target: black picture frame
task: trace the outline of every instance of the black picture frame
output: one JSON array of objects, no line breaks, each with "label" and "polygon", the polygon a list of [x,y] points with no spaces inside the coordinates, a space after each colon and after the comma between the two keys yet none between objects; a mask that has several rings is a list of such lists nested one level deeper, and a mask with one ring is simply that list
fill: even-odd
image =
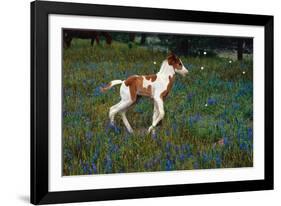
[{"label": "black picture frame", "polygon": [[[36,204],[64,203],[73,202],[139,198],[202,194],[234,192],[261,190],[268,190],[273,189],[274,182],[273,173],[273,83],[273,16],[242,14],[210,12],[178,10],[149,8],[144,8],[87,4],[55,2],[35,1],[31,3],[31,169],[31,192],[31,203]],[[48,14],[56,14],[111,17],[145,19],[215,23],[264,26],[265,30],[265,48],[264,52],[265,62],[264,66],[265,74],[264,78],[265,84],[265,121],[264,119],[265,133],[264,135],[265,141],[264,153],[265,157],[265,180],[236,181],[212,183],[188,184],[124,188],[85,190],[50,192],[48,190],[48,127],[49,123],[48,112],[48,87]]]}]

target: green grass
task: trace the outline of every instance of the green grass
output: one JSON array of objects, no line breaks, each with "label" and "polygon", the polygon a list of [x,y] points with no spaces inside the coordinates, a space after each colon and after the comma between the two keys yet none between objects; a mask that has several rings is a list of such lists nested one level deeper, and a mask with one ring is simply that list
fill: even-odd
[{"label": "green grass", "polygon": [[218,57],[189,57],[181,56],[182,61],[189,70],[189,75],[185,77],[177,76],[171,92],[165,101],[165,117],[156,130],[158,134],[154,136],[145,134],[152,121],[153,102],[148,98],[142,97],[127,113],[128,120],[137,134],[131,135],[127,133],[119,115],[116,116],[116,124],[119,130],[115,131],[108,126],[108,114],[109,108],[120,100],[118,85],[103,95],[99,90],[100,86],[114,79],[124,79],[133,74],[149,74],[156,73],[167,54],[134,45],[129,45],[115,42],[110,46],[102,44],[91,47],[89,42],[84,40],[74,40],[70,49],[64,49],[63,62],[63,175],[73,175],[155,171],[242,167],[253,167],[253,153],[252,128],[253,110],[252,59],[248,59],[242,62],[236,61],[229,63],[229,59]]}]

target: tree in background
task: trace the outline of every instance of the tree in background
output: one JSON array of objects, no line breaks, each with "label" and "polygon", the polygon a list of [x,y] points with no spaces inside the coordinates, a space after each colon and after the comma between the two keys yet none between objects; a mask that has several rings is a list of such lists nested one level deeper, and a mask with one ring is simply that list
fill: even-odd
[{"label": "tree in background", "polygon": [[212,56],[216,55],[216,50],[236,50],[237,54],[237,59],[242,61],[244,52],[252,52],[252,39],[246,38],[237,38],[223,37],[201,36],[197,36],[175,35],[159,35],[159,39],[160,39],[163,46],[165,45],[172,51],[180,55],[198,56],[203,55],[204,51],[207,56]]}]

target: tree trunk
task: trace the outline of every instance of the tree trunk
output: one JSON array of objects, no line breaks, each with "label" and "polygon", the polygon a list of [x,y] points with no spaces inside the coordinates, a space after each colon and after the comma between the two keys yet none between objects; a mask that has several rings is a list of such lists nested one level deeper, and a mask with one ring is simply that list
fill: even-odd
[{"label": "tree trunk", "polygon": [[237,44],[238,44],[237,47],[237,58],[238,60],[242,60],[243,58],[243,40],[242,39],[238,39]]},{"label": "tree trunk", "polygon": [[145,44],[146,40],[146,35],[147,34],[143,33],[141,35],[141,40],[140,44],[143,45]]},{"label": "tree trunk", "polygon": [[134,42],[135,38],[135,33],[130,33],[129,36],[129,41]]}]

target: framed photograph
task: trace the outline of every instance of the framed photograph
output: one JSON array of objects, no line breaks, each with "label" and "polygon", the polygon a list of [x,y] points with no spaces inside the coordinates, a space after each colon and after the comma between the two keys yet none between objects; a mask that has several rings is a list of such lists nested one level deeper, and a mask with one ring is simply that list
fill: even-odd
[{"label": "framed photograph", "polygon": [[273,189],[273,16],[178,10],[54,2],[33,1],[31,5],[31,204],[43,204],[169,196],[263,190]]}]

